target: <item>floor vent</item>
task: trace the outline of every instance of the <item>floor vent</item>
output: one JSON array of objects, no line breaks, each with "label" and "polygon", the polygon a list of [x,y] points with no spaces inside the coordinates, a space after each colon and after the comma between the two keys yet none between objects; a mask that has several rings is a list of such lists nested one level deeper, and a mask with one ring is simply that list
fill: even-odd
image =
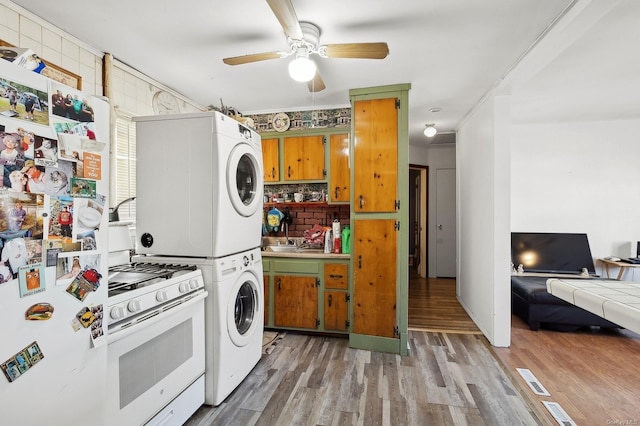
[{"label": "floor vent", "polygon": [[559,403],[555,402],[544,401],[542,402],[547,409],[558,423],[559,425],[564,426],[577,426],[577,425],[562,408]]},{"label": "floor vent", "polygon": [[520,374],[528,385],[536,395],[546,396],[550,396],[550,393],[546,389],[540,382],[533,374],[529,369],[516,368],[519,374]]}]

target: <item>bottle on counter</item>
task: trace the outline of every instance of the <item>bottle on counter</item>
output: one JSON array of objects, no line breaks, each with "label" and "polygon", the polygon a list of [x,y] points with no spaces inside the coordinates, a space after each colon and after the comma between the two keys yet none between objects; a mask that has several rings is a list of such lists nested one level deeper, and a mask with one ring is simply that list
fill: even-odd
[{"label": "bottle on counter", "polygon": [[350,227],[349,225],[345,225],[342,231],[342,237],[341,241],[342,247],[342,253],[345,254],[350,254],[351,252],[351,238]]},{"label": "bottle on counter", "polygon": [[341,240],[341,227],[340,222],[338,219],[334,219],[332,226],[333,234],[333,253],[338,254],[342,253]]},{"label": "bottle on counter", "polygon": [[341,237],[339,233],[337,236],[334,236],[333,245],[333,253],[336,254],[341,254],[342,252],[342,248]]},{"label": "bottle on counter", "polygon": [[324,252],[325,254],[332,253],[333,248],[332,239],[332,233],[331,228],[326,227],[325,231],[324,248]]}]

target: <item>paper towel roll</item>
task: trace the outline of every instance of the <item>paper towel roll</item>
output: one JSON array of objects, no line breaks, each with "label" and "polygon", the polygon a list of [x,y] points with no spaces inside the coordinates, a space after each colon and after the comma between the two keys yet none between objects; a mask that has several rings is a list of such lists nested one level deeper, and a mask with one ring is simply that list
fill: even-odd
[{"label": "paper towel roll", "polygon": [[338,219],[333,220],[332,229],[334,237],[339,237],[337,236],[341,235],[341,227],[340,223]]}]

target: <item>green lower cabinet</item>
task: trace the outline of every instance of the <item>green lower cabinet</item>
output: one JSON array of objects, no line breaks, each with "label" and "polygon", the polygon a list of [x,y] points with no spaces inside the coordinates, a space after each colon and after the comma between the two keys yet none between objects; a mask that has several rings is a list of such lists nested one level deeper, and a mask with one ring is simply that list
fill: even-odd
[{"label": "green lower cabinet", "polygon": [[263,260],[265,293],[265,327],[336,333],[349,333],[348,259],[339,261],[322,259],[273,258],[268,260]]}]

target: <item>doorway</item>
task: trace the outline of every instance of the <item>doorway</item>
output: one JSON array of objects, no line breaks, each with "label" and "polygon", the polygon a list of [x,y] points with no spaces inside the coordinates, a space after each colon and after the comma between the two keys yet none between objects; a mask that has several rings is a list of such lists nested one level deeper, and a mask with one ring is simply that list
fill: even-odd
[{"label": "doorway", "polygon": [[410,273],[419,277],[426,278],[428,270],[428,237],[427,232],[428,228],[427,224],[428,216],[428,166],[410,165],[409,174],[409,224],[410,228],[409,237],[409,265]]}]

